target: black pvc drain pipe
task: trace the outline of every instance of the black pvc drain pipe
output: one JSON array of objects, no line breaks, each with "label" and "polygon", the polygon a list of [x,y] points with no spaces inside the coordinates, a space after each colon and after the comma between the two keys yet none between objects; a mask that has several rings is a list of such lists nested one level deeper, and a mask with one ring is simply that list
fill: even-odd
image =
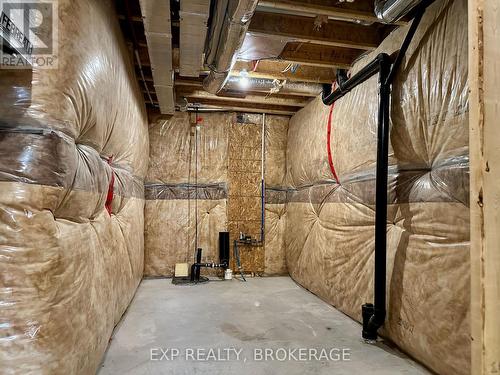
[{"label": "black pvc drain pipe", "polygon": [[379,96],[377,142],[376,190],[375,237],[374,303],[367,303],[362,306],[362,314],[363,324],[362,337],[369,341],[375,341],[378,336],[378,329],[384,325],[386,314],[386,273],[387,251],[387,194],[388,172],[388,154],[390,119],[391,85],[398,69],[420,22],[425,10],[432,0],[426,0],[415,12],[415,16],[401,47],[394,60],[385,53],[380,54],[352,77],[346,80],[345,70],[338,73],[338,88],[332,92],[331,85],[323,85],[322,101],[326,105],[331,105],[337,100],[341,98],[357,86],[363,83],[376,74],[379,73]]}]

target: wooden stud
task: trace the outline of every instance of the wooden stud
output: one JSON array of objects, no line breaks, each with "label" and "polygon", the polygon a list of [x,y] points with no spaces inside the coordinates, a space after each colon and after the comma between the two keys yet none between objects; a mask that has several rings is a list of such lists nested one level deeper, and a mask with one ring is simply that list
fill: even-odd
[{"label": "wooden stud", "polygon": [[500,64],[500,5],[498,0],[469,0],[469,78],[470,90],[469,103],[470,115],[469,119],[470,139],[470,183],[471,243],[471,301],[472,375],[496,374],[500,373],[500,215],[500,128],[499,124],[500,112]]}]

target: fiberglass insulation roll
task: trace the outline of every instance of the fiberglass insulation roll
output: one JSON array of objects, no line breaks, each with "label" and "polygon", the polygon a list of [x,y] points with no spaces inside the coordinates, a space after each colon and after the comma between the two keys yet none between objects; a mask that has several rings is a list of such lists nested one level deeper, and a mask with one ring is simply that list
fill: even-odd
[{"label": "fiberglass insulation roll", "polygon": [[[387,319],[382,332],[404,350],[440,374],[468,374],[470,367],[469,305],[469,268],[468,129],[467,39],[467,2],[463,0],[439,0],[429,7],[408,50],[394,82],[392,95],[387,236],[388,261],[387,272]],[[287,150],[287,180],[292,190],[288,191],[285,236],[287,263],[290,274],[299,283],[357,320],[361,320],[361,304],[373,301],[375,176],[377,137],[378,85],[376,75],[336,102],[333,109],[331,139],[332,162],[341,184],[335,182],[328,161],[326,147],[327,121],[330,108],[324,105],[319,98],[297,113],[290,121]],[[402,27],[391,34],[378,49],[355,64],[352,73],[359,70],[381,52],[393,53],[400,46],[408,27]]]},{"label": "fiberglass insulation roll", "polygon": [[0,241],[0,365],[2,374],[95,374],[107,346],[110,335],[132,298],[143,273],[143,221],[144,199],[143,180],[148,164],[148,142],[147,121],[142,95],[136,83],[128,52],[125,47],[111,1],[93,0],[58,0],[59,27],[58,68],[9,71],[0,70],[3,97],[0,109],[0,222],[2,235]]}]

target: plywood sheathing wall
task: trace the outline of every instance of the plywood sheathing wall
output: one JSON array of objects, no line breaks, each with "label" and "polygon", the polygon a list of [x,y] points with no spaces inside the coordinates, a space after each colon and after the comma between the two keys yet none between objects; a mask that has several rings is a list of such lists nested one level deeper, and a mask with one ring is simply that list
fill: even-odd
[{"label": "plywood sheathing wall", "polygon": [[500,158],[499,135],[500,101],[499,89],[500,83],[500,27],[500,8],[497,0],[471,0],[469,4],[469,21],[470,105],[471,205],[471,299],[472,375],[500,374],[500,322],[498,318],[500,307],[500,263],[499,212],[500,192],[499,187],[500,175],[499,162]]},{"label": "plywood sheathing wall", "polygon": [[[229,189],[228,202],[228,228],[231,240],[238,239],[240,232],[257,240],[261,238],[261,231],[262,201],[261,197],[262,145],[262,115],[257,115],[242,116],[232,122],[229,134],[228,185]],[[246,245],[239,246],[241,264],[244,270],[261,274],[264,270],[264,246]],[[232,268],[236,269],[235,259],[233,257]]]},{"label": "plywood sheathing wall", "polygon": [[[196,163],[195,134],[196,123],[195,114],[177,112],[170,120],[153,120],[150,127],[150,164],[146,182],[145,237],[145,276],[171,276],[176,262],[193,262],[196,236],[196,212],[198,212],[198,244],[203,250],[203,261],[218,261],[218,231],[232,231],[231,241],[242,231],[252,232],[253,236],[260,236],[260,201],[261,115],[248,115],[250,122],[243,125],[237,124],[236,113],[199,113],[198,118],[198,163]],[[285,274],[284,250],[281,240],[283,221],[270,218],[266,225],[266,232],[270,233],[266,240],[264,249],[253,249],[243,256],[245,271],[269,274]],[[283,164],[278,168],[284,176],[284,161],[286,129],[289,117],[267,116],[270,125],[266,137],[266,158]],[[235,204],[239,216],[234,216],[236,211],[229,210],[231,200],[249,195],[253,195],[254,201]],[[240,162],[242,145],[250,150],[246,154],[256,154],[245,162]],[[270,181],[274,181],[274,169],[269,167]],[[247,228],[248,220],[255,224],[252,228]],[[247,161],[251,168],[242,168]],[[198,209],[196,209],[196,194],[198,198]],[[251,181],[247,181],[249,176],[255,176]],[[241,217],[245,224],[240,227]]]},{"label": "plywood sheathing wall", "polygon": [[[135,82],[133,69],[110,1],[94,0],[58,0],[59,31],[58,68],[51,70],[36,68],[16,73],[0,70],[0,83],[2,87],[0,147],[0,299],[0,372],[9,374],[95,374],[106,348],[114,326],[120,319],[134,294],[143,272],[143,214],[144,210],[143,179],[147,169],[148,142],[147,121],[142,95]],[[114,176],[114,195],[108,212],[105,205],[112,176]],[[28,74],[28,80],[18,80]]]},{"label": "plywood sheathing wall", "polygon": [[[470,370],[469,299],[470,288],[469,235],[467,10],[466,0],[437,1],[428,9],[409,49],[393,88],[388,223],[388,270],[387,274],[388,316],[382,332],[404,350],[440,374],[468,374]],[[374,222],[377,109],[377,77],[373,77],[336,103],[333,109],[331,142],[334,167],[340,179],[340,184],[335,182],[328,164],[326,148],[326,126],[330,109],[322,104],[319,98],[297,113],[290,121],[287,145],[287,180],[292,190],[288,191],[285,238],[288,270],[296,281],[357,320],[361,320],[361,304],[373,301]],[[378,49],[355,64],[352,73],[356,72],[381,51],[391,53],[399,48],[407,29],[402,27],[391,34]]]}]

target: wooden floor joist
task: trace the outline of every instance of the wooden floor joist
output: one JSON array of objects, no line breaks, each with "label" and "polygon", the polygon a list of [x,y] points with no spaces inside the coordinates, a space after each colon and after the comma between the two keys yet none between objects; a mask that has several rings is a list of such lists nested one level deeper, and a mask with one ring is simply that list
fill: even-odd
[{"label": "wooden floor joist", "polygon": [[381,40],[380,28],[376,25],[369,26],[359,25],[354,23],[337,21],[329,21],[317,27],[313,18],[300,16],[280,14],[268,12],[256,12],[252,18],[249,29],[250,34],[268,36],[282,38],[289,38],[295,41],[313,43],[328,46],[332,46],[361,49],[364,50],[373,50],[380,44]]},{"label": "wooden floor joist", "polygon": [[260,60],[255,71],[251,71],[254,67],[253,63],[244,61],[237,61],[230,75],[234,75],[238,76],[240,71],[244,69],[248,72],[250,77],[275,79],[315,83],[331,83],[335,78],[335,69],[332,67],[314,67],[306,65],[300,65],[295,71],[289,70],[284,72],[290,65],[296,63],[282,60],[271,59],[269,60]]},{"label": "wooden floor joist", "polygon": [[278,11],[287,12],[293,12],[301,14],[307,14],[311,16],[323,15],[333,18],[349,20],[357,20],[367,22],[379,22],[373,11],[373,5],[367,6],[365,4],[361,4],[361,8],[358,4],[347,4],[343,6],[339,6],[338,4],[320,5],[303,1],[279,0],[260,0],[258,4],[258,8],[266,8]]},{"label": "wooden floor joist", "polygon": [[332,67],[345,69],[349,69],[354,61],[364,52],[364,51],[339,47],[330,47],[313,44],[292,42],[294,43],[288,43],[280,56],[280,58],[287,61],[321,67]]},{"label": "wooden floor joist", "polygon": [[[239,77],[244,69],[251,78],[322,84],[334,82],[337,68],[349,69],[354,61],[361,55],[376,48],[387,32],[387,26],[380,24],[374,15],[372,1],[358,1],[332,4],[329,0],[261,0],[251,21],[248,32],[268,38],[286,39],[284,48],[279,57],[260,60],[258,65],[249,61],[237,61],[229,75]],[[175,73],[175,87],[179,88],[178,93],[190,94],[192,99],[202,100],[206,103],[212,101],[218,105],[228,102],[239,108],[248,103],[267,105],[272,99],[287,112],[300,107],[313,95],[290,92],[266,99],[261,95],[270,93],[266,90],[251,89],[229,101],[228,97],[210,96],[203,94],[203,80],[209,69],[200,62],[200,77],[196,79],[187,79],[179,76],[179,51],[178,47],[179,23],[174,11],[172,15],[172,68]],[[137,40],[141,72],[134,56],[136,75],[142,89],[151,93],[155,99],[155,90],[143,24],[138,1],[132,0],[134,10],[130,16]],[[122,8],[118,6],[118,19],[127,38],[130,51],[134,53],[133,43],[130,35],[130,26]],[[315,17],[322,15],[321,20]]]},{"label": "wooden floor joist", "polygon": [[274,95],[268,97],[264,95],[247,94],[242,97],[224,96],[219,96],[211,94],[203,90],[189,91],[178,90],[177,91],[177,96],[189,98],[195,100],[202,99],[209,100],[209,99],[220,102],[231,102],[235,103],[275,105],[290,107],[303,107],[309,103],[310,99],[294,97],[285,97]]}]

